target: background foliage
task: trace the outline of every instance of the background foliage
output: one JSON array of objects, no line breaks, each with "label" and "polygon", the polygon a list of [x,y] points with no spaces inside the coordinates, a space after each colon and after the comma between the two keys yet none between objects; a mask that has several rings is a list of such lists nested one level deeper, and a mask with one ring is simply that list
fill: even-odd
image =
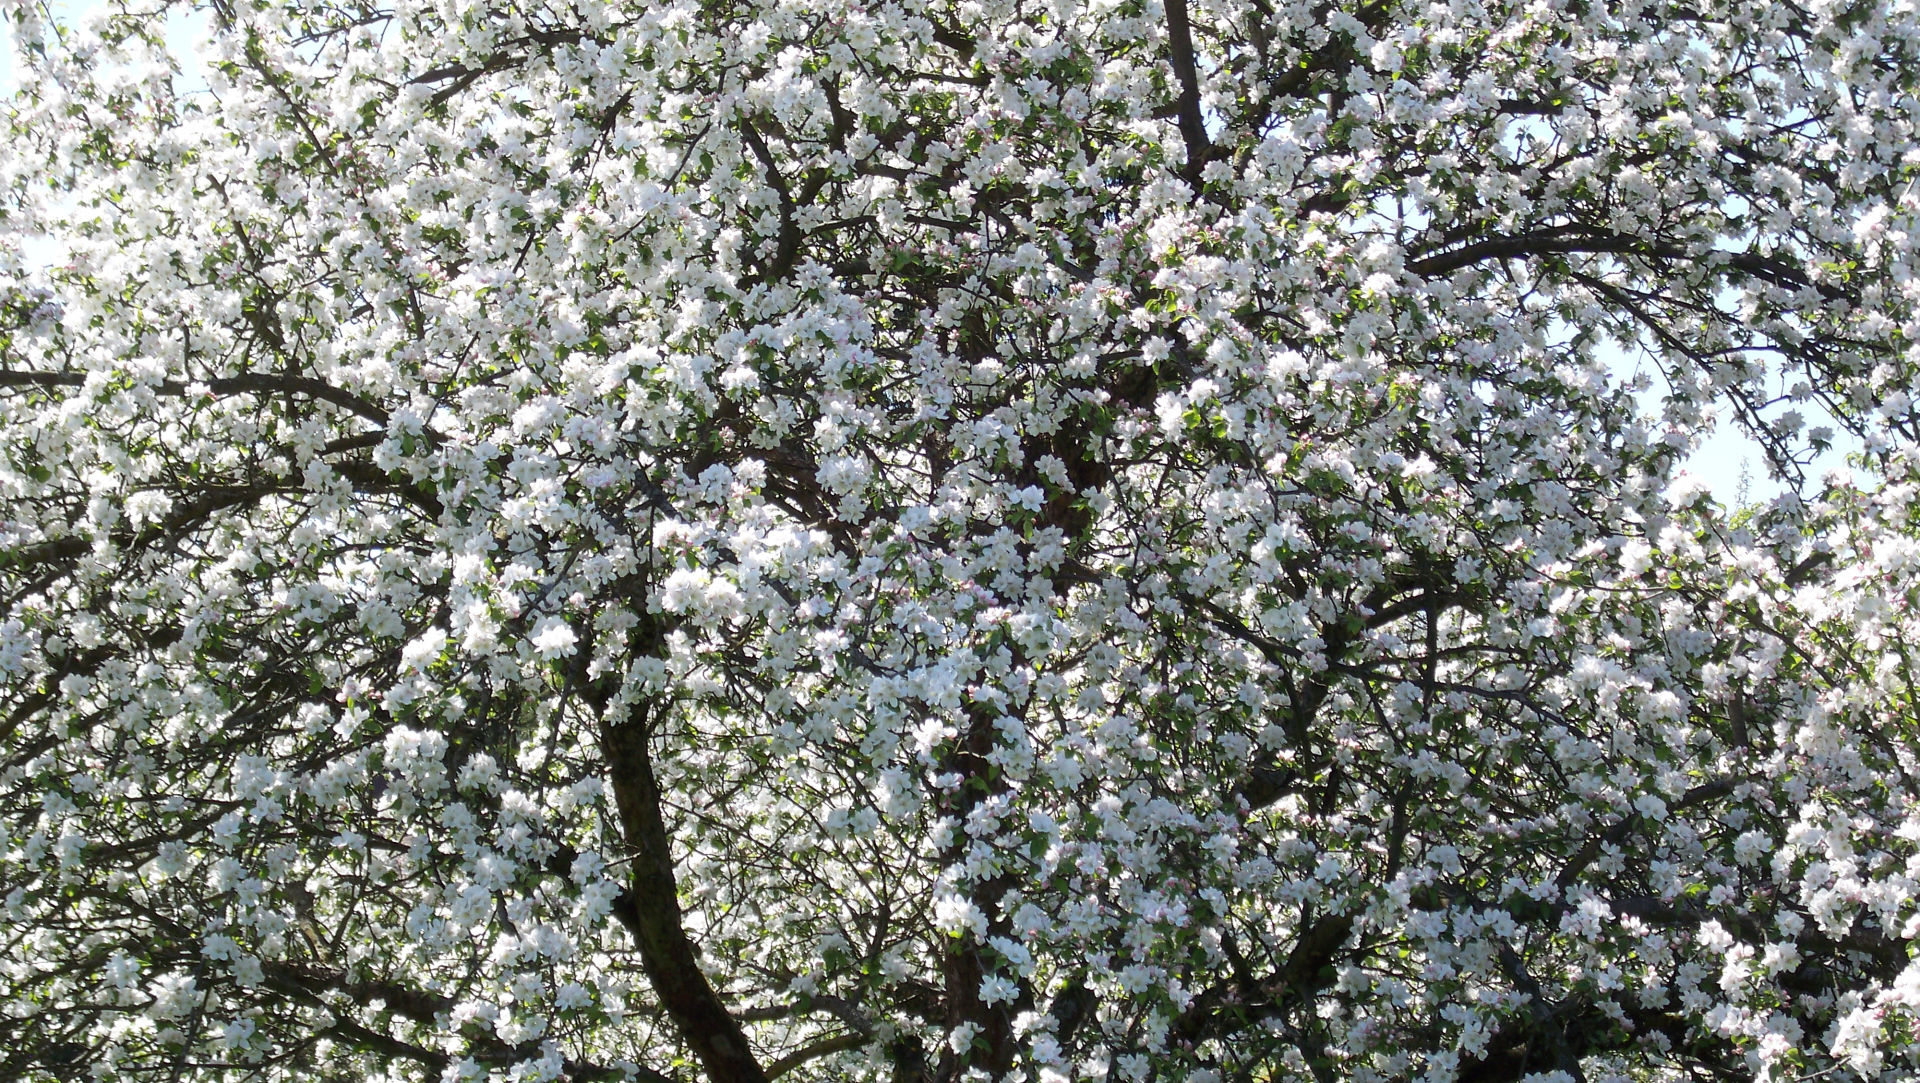
[{"label": "background foliage", "polygon": [[[1157,0],[574,3],[214,3],[204,93],[178,93],[161,8],[127,0],[70,29],[14,3],[20,82],[0,163],[5,338],[0,340],[0,1077],[33,1079],[689,1079],[1502,1081],[1911,1078],[1920,1017],[1916,892],[1914,261],[1920,20],[1912,3]],[[1864,448],[1860,469],[1757,508],[1721,509],[1673,470],[1716,407],[1751,431],[1784,478],[1842,436]],[[1673,393],[1648,417],[1599,357],[1624,344],[1655,357]],[[62,241],[63,262],[31,272],[19,250],[35,234]]]}]

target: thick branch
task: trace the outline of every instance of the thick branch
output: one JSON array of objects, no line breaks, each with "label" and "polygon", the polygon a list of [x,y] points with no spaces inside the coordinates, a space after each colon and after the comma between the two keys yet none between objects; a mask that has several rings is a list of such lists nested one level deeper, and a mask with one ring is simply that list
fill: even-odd
[{"label": "thick branch", "polygon": [[810,1044],[775,1061],[766,1071],[766,1080],[774,1080],[809,1061],[835,1053],[859,1048],[871,1040],[868,1036],[850,1033],[824,1039]]},{"label": "thick branch", "polygon": [[742,116],[738,125],[742,138],[766,172],[768,185],[774,190],[779,202],[780,222],[775,255],[771,263],[752,279],[762,281],[776,281],[790,272],[798,259],[801,237],[795,219],[796,201],[770,148],[751,121]]},{"label": "thick branch", "polygon": [[1200,88],[1186,0],[1167,0],[1165,6],[1169,38],[1170,60],[1180,89],[1177,101],[1179,128],[1185,145],[1187,158],[1185,172],[1188,182],[1198,188],[1201,172],[1207,163],[1211,146],[1202,114]]},{"label": "thick branch", "polygon": [[632,858],[633,929],[650,983],[714,1083],[765,1083],[771,1077],[760,1067],[737,1021],[733,1019],[704,975],[683,926],[670,839],[661,811],[661,797],[651,763],[648,728],[639,721],[603,727],[602,745],[623,833]]}]

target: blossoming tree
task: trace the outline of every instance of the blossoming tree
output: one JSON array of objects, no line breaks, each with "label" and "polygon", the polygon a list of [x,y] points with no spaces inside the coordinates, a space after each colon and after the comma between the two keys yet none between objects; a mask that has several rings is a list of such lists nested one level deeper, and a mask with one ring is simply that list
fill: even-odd
[{"label": "blossoming tree", "polygon": [[[1920,1068],[1920,768],[1915,265],[1920,10],[1880,0],[1107,0],[213,1],[204,72],[168,57],[169,6],[122,0],[70,28],[15,0],[16,82],[0,179],[0,1077],[33,1080],[1049,1080],[1461,1082],[1912,1077]],[[1716,412],[1746,429],[1808,498],[1721,509],[1676,467]],[[1801,477],[1814,454],[1839,439],[1860,448],[1861,481]],[[1624,349],[1660,370],[1658,416],[1608,366]]]}]

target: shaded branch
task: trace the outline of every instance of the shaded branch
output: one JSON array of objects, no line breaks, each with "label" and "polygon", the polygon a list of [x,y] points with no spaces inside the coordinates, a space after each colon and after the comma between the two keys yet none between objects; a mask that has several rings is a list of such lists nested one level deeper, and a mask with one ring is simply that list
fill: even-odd
[{"label": "shaded branch", "polygon": [[1211,144],[1206,131],[1201,105],[1201,94],[1186,0],[1165,0],[1171,66],[1180,87],[1177,102],[1179,129],[1186,148],[1185,178],[1198,190],[1202,171],[1210,158]]},{"label": "shaded branch", "polygon": [[[301,395],[330,403],[384,427],[391,421],[388,412],[368,401],[317,378],[260,373],[204,380],[204,386],[215,396],[268,393],[287,395]],[[68,372],[56,373],[12,370],[0,370],[0,387],[80,387],[86,383],[89,374]],[[188,394],[191,385],[177,380],[164,380],[151,386],[161,394],[176,396]]]},{"label": "shaded branch", "polygon": [[776,1079],[809,1061],[835,1053],[859,1048],[870,1041],[871,1037],[850,1033],[820,1040],[776,1060],[766,1069],[765,1078],[770,1081]]}]

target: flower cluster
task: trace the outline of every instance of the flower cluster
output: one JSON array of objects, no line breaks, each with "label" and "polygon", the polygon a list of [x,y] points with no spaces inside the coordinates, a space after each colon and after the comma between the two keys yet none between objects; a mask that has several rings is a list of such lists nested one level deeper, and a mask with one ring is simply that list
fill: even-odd
[{"label": "flower cluster", "polygon": [[[201,71],[168,55],[178,6],[128,0],[71,27],[11,4],[19,87],[0,154],[0,928],[0,1076],[12,1079],[766,1080],[1471,1082],[1912,1076],[1920,1067],[1920,683],[1919,12],[1911,3],[1181,0],[215,1]],[[1717,416],[1750,432],[1790,490],[1767,506],[1722,509],[1677,469]],[[1839,426],[1860,449],[1860,476],[1804,477]],[[1609,367],[1626,350],[1662,375],[1657,416]]]}]

